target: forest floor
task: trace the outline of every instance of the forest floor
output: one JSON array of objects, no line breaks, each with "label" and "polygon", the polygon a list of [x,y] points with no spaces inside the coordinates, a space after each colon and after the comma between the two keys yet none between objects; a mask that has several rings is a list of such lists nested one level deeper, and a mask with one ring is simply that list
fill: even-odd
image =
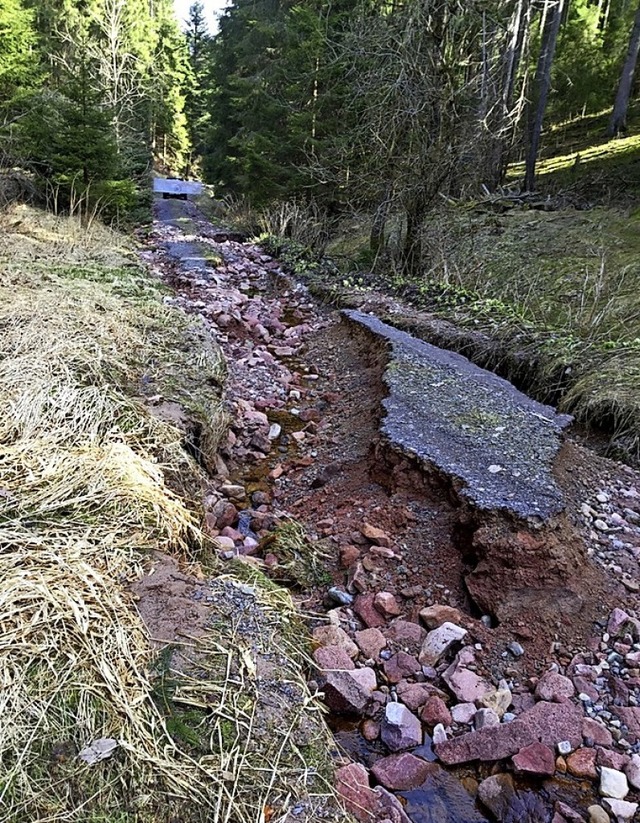
[{"label": "forest floor", "polygon": [[[553,475],[564,501],[564,513],[536,526],[497,509],[480,518],[461,498],[451,478],[401,454],[380,433],[385,394],[385,349],[361,338],[330,303],[321,304],[285,274],[277,260],[208,223],[190,203],[158,202],[157,219],[146,257],[176,293],[170,303],[203,318],[221,345],[229,368],[225,399],[230,425],[205,503],[207,528],[224,563],[236,563],[238,558],[292,591],[299,611],[307,616],[316,647],[308,682],[324,694],[339,751],[336,783],[352,814],[360,820],[472,821],[489,819],[547,821],[604,820],[605,808],[621,821],[635,815],[639,775],[640,625],[637,621],[640,547],[640,475],[627,466],[603,459],[568,436],[554,461]],[[397,321],[409,315],[417,326],[439,321],[377,293],[359,293],[358,308]],[[443,625],[457,633],[434,658],[423,645],[439,641]],[[606,779],[625,783],[614,797]],[[480,413],[467,397],[469,419]]]}]

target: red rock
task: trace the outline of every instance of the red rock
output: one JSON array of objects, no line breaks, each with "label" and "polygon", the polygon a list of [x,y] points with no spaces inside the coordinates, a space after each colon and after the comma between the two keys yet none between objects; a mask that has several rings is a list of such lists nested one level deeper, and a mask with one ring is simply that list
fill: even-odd
[{"label": "red rock", "polygon": [[555,771],[555,756],[553,750],[539,742],[535,742],[520,749],[518,753],[512,757],[512,761],[514,768],[517,773],[523,773],[545,775],[553,775]]},{"label": "red rock", "polygon": [[628,755],[622,754],[606,748],[598,746],[596,749],[596,762],[597,766],[611,768],[623,772],[630,761],[630,757]]},{"label": "red rock", "polygon": [[440,723],[446,727],[450,726],[452,722],[451,714],[447,706],[440,697],[433,695],[427,699],[422,709],[420,716],[423,722],[429,726],[433,727]]},{"label": "red rock", "polygon": [[226,500],[220,500],[213,508],[211,513],[216,519],[216,525],[219,530],[223,530],[225,527],[232,526],[234,522],[236,522],[238,515],[237,509],[233,504]]},{"label": "red rock", "polygon": [[361,594],[367,591],[368,586],[368,582],[366,574],[364,570],[363,565],[360,561],[356,561],[356,563],[349,568],[347,584],[349,591],[357,592]]},{"label": "red rock", "polygon": [[321,419],[321,413],[316,409],[310,408],[302,410],[299,416],[299,419],[304,422],[319,422]]},{"label": "red rock", "polygon": [[594,780],[597,778],[596,761],[596,753],[594,749],[588,748],[580,748],[570,754],[566,759],[567,771],[572,775],[581,778]]},{"label": "red rock", "polygon": [[580,676],[575,676],[573,679],[574,686],[577,692],[585,694],[591,699],[593,703],[597,703],[599,699],[599,693],[593,684],[587,678]]},{"label": "red rock", "polygon": [[574,696],[575,690],[573,683],[570,679],[556,672],[546,672],[540,679],[537,685],[535,693],[537,697],[543,700],[561,703]]},{"label": "red rock", "polygon": [[256,432],[251,438],[249,442],[250,447],[264,454],[269,454],[272,444],[268,437],[260,432]]},{"label": "red rock", "polygon": [[[397,556],[395,552],[391,549],[386,547],[373,545],[369,550],[371,555],[378,558],[387,559],[392,559]],[[418,594],[422,593],[422,586],[417,586]]]},{"label": "red rock", "polygon": [[386,647],[387,642],[384,636],[380,630],[376,628],[370,628],[355,633],[355,639],[356,643],[366,658],[369,659],[378,660],[380,651]]},{"label": "red rock", "polygon": [[204,528],[207,534],[211,537],[216,537],[221,533],[217,527],[217,518],[212,512],[208,512],[205,516]]},{"label": "red rock", "polygon": [[447,696],[433,685],[422,683],[408,683],[402,680],[397,686],[397,692],[400,700],[412,711],[418,711],[427,701],[432,696],[436,696],[443,699]]},{"label": "red rock", "polygon": [[612,676],[610,675],[608,679],[609,690],[612,698],[615,705],[622,706],[628,706],[629,700],[629,687],[621,678]]},{"label": "red rock", "polygon": [[393,594],[389,592],[378,592],[374,598],[374,607],[387,619],[397,616],[402,612]]},{"label": "red rock", "polygon": [[410,677],[421,671],[421,666],[418,660],[408,653],[401,651],[383,663],[384,672],[389,682],[394,684],[399,682],[405,678]]},{"label": "red rock", "polygon": [[353,763],[339,769],[335,775],[335,780],[337,792],[342,798],[347,811],[362,823],[373,823],[378,817],[380,810],[379,796],[369,787],[369,777],[365,768],[360,764]]},{"label": "red rock", "polygon": [[320,670],[327,671],[352,670],[356,667],[348,654],[343,647],[332,645],[317,648],[313,653],[314,660]]},{"label": "red rock", "polygon": [[607,627],[607,632],[611,637],[615,637],[622,633],[629,625],[632,622],[632,618],[625,612],[622,609],[614,608],[610,615]]},{"label": "red rock", "polygon": [[275,480],[279,479],[283,475],[284,471],[282,464],[278,464],[268,475],[270,479]]},{"label": "red rock", "polygon": [[336,646],[341,648],[347,653],[350,658],[355,659],[359,653],[359,648],[342,628],[332,624],[328,625],[320,626],[313,630],[312,635],[315,644],[323,647]]},{"label": "red rock", "polygon": [[449,765],[476,760],[501,760],[516,754],[523,748],[537,742],[553,748],[561,741],[569,741],[574,749],[582,742],[581,726],[583,717],[581,709],[568,702],[558,704],[539,702],[531,709],[523,713],[514,722],[469,733],[437,745],[434,749],[444,764]]},{"label": "red rock", "polygon": [[377,761],[370,770],[377,781],[391,791],[404,791],[413,789],[422,784],[428,775],[440,769],[437,765],[425,761],[409,753],[401,753],[388,756]]},{"label": "red rock", "polygon": [[551,823],[578,823],[585,823],[585,818],[579,813],[566,804],[560,801],[557,801],[554,808],[554,817]]},{"label": "red rock", "polygon": [[426,631],[419,624],[401,619],[397,619],[386,628],[384,633],[387,640],[392,641],[406,650],[418,652],[426,636]]},{"label": "red rock", "polygon": [[534,697],[530,692],[519,694],[514,694],[512,698],[512,704],[514,713],[519,714],[532,708],[536,702]]},{"label": "red rock", "polygon": [[613,744],[613,739],[611,733],[603,723],[591,718],[584,718],[582,725],[582,733],[584,741],[587,745],[609,747]]},{"label": "red rock", "polygon": [[340,714],[363,714],[370,704],[377,685],[374,671],[367,667],[348,671],[324,671],[319,677],[321,688],[324,694],[325,703],[334,712]]},{"label": "red rock", "polygon": [[361,528],[361,534],[371,542],[386,548],[391,548],[391,540],[386,532],[367,523],[364,523]]},{"label": "red rock", "polygon": [[244,537],[241,532],[231,527],[227,526],[221,530],[221,536],[228,537],[235,541],[243,541]]},{"label": "red rock", "polygon": [[401,596],[406,599],[413,599],[419,597],[423,594],[423,587],[419,585],[404,587],[400,592]]},{"label": "red rock", "polygon": [[361,733],[365,740],[372,742],[378,739],[380,735],[380,723],[371,719],[367,719],[362,724],[361,729]]},{"label": "red rock", "polygon": [[474,702],[481,699],[486,693],[493,690],[492,685],[467,667],[475,663],[475,655],[472,647],[464,647],[457,655],[453,663],[443,672],[443,678],[459,702]]},{"label": "red rock", "polygon": [[360,550],[356,547],[352,545],[345,545],[340,550],[340,567],[344,569],[348,569],[357,562],[360,556]]},{"label": "red rock", "polygon": [[[368,572],[374,572],[378,571],[379,567],[377,565],[375,561],[371,556],[368,555],[363,558],[361,566]],[[384,614],[383,610],[379,609],[383,615]]]},{"label": "red rock", "polygon": [[434,629],[446,622],[450,622],[459,625],[465,618],[459,610],[450,606],[442,604],[435,604],[422,609],[419,614],[421,620],[426,625],[428,629]]},{"label": "red rock", "polygon": [[354,611],[368,628],[376,628],[384,625],[385,621],[381,614],[374,606],[374,594],[361,594],[356,597],[353,606]]},{"label": "red rock", "polygon": [[640,739],[640,707],[621,707],[613,706],[612,711],[617,715],[620,720],[629,730],[624,736],[632,745]]}]

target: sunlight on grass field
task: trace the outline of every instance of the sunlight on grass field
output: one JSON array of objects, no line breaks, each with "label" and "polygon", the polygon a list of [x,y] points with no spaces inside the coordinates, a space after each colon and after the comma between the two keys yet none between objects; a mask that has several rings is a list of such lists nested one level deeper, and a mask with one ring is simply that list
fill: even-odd
[{"label": "sunlight on grass field", "polygon": [[[537,168],[537,174],[542,177],[560,172],[573,171],[577,173],[593,171],[596,166],[607,166],[627,163],[631,160],[640,159],[640,133],[624,137],[607,139],[593,145],[577,149],[568,153],[540,159]],[[516,179],[524,176],[524,162],[512,165],[509,174],[510,179]]]}]

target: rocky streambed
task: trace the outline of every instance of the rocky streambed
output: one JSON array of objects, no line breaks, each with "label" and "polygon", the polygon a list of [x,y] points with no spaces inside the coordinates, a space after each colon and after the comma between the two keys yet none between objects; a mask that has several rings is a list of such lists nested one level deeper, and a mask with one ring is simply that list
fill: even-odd
[{"label": "rocky streambed", "polygon": [[168,300],[202,316],[224,349],[230,371],[226,399],[231,428],[214,467],[206,502],[206,526],[224,559],[240,558],[294,589],[300,608],[308,614],[315,648],[309,683],[330,709],[336,742],[336,785],[350,813],[360,821],[595,821],[635,819],[640,791],[640,625],[637,599],[640,546],[640,477],[628,468],[601,459],[561,436],[569,421],[528,400],[493,375],[481,376],[468,362],[383,326],[366,314],[345,316],[316,304],[268,255],[215,229],[189,204],[162,200],[148,258],[175,293]]}]

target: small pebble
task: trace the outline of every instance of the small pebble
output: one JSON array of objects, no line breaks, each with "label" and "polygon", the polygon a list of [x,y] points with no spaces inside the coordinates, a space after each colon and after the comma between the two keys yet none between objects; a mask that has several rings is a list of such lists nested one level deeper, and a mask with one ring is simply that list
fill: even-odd
[{"label": "small pebble", "polygon": [[342,590],[337,587],[333,587],[328,590],[327,594],[333,601],[342,605],[351,605],[354,599],[352,595]]},{"label": "small pebble", "polygon": [[520,643],[514,641],[509,644],[507,648],[510,653],[515,657],[521,657],[524,653],[524,649]]}]

